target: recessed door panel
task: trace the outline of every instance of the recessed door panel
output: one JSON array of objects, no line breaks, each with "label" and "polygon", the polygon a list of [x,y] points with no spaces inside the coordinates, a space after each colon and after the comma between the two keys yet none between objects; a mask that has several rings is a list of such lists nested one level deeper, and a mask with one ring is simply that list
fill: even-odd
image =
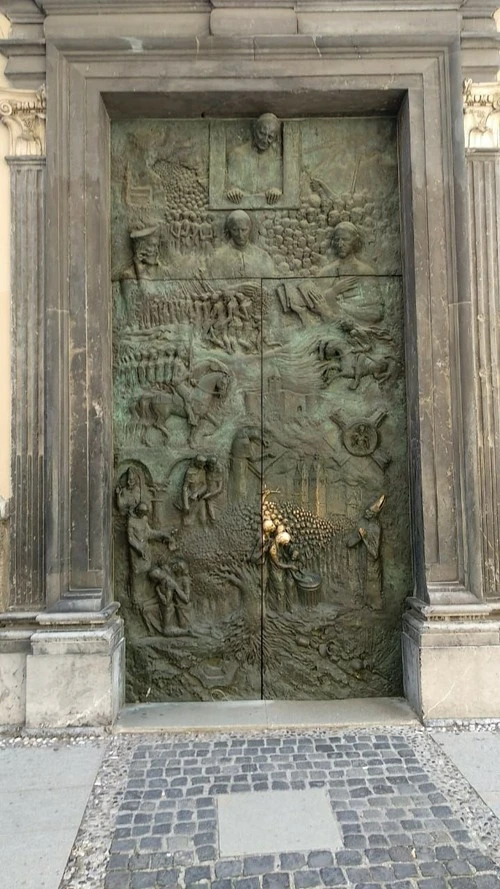
[{"label": "recessed door panel", "polygon": [[406,423],[395,123],[391,118],[280,120],[266,111],[256,120],[127,121],[112,125],[112,159],[115,507],[115,590],[126,626],[129,700],[215,700],[251,698],[327,698],[400,693],[399,638],[402,602],[411,589],[406,470]]}]

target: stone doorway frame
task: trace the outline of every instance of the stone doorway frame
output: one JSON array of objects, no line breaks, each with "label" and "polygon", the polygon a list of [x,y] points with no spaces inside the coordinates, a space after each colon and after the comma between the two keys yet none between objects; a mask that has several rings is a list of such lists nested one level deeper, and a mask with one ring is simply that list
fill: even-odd
[{"label": "stone doorway frame", "polygon": [[[301,34],[292,29],[272,36],[237,36],[223,32],[224,8],[213,10],[209,35],[205,0],[199,0],[199,12],[124,16],[110,0],[103,15],[81,15],[78,28],[59,0],[45,0],[50,13],[44,23],[47,57],[47,200],[44,356],[45,402],[45,556],[44,605],[28,635],[26,719],[29,725],[111,722],[123,697],[123,641],[112,590],[112,493],[113,489],[109,149],[109,120],[115,118],[212,115],[253,114],[269,109],[281,115],[397,112],[399,121],[409,456],[414,594],[403,624],[403,649],[407,698],[423,716],[428,708],[423,651],[437,627],[439,639],[455,632],[453,641],[438,642],[434,671],[446,668],[446,648],[453,645],[467,663],[467,645],[485,646],[481,653],[500,670],[499,630],[493,625],[494,605],[485,603],[478,479],[474,320],[470,292],[467,178],[462,117],[462,83],[459,0],[447,0],[446,9],[430,14],[426,35],[410,13],[383,11],[375,29],[364,21],[357,46],[338,12],[321,19],[315,38],[315,12],[304,14]],[[104,713],[88,696],[73,713],[77,679],[99,655],[109,696]],[[52,682],[60,689],[69,677],[66,703],[38,704]],[[499,712],[495,693],[482,705],[485,715]],[[459,686],[449,706],[460,709],[461,693]],[[475,642],[466,634],[476,620]],[[468,621],[460,638],[456,626]]]},{"label": "stone doorway frame", "polygon": [[234,48],[221,45],[215,62],[210,51],[200,55],[157,49],[136,54],[119,49],[99,51],[71,38],[52,39],[48,51],[48,131],[47,255],[58,259],[48,264],[46,326],[47,493],[50,506],[46,521],[47,605],[91,599],[103,607],[112,603],[111,522],[113,469],[111,415],[111,295],[109,245],[109,117],[194,116],[221,106],[226,117],[244,106],[248,116],[265,107],[292,118],[314,107],[314,114],[357,113],[399,108],[399,124],[408,396],[412,541],[416,597],[429,603],[472,601],[481,594],[476,500],[474,394],[470,381],[474,373],[467,260],[467,223],[464,188],[466,175],[462,132],[452,132],[451,121],[462,114],[462,86],[459,72],[454,70],[455,42],[432,49],[391,47],[390,55],[375,49],[360,59],[357,53],[324,53],[321,61],[283,46],[268,59],[238,58],[238,77],[234,72]]}]

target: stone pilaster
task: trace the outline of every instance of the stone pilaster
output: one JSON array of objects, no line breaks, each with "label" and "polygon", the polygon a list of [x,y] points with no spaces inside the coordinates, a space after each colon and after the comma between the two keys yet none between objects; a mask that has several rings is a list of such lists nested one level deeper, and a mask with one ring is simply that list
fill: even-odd
[{"label": "stone pilaster", "polygon": [[474,386],[477,409],[477,441],[479,492],[480,553],[482,584],[481,598],[464,604],[425,605],[415,599],[408,601],[409,609],[404,619],[402,638],[406,696],[425,721],[453,718],[500,717],[498,682],[500,678],[500,490],[500,333],[497,326],[500,313],[500,82],[475,84],[468,78],[464,85],[464,114],[467,167],[470,287],[471,305],[469,337],[474,349],[474,381],[462,380],[462,386]]},{"label": "stone pilaster", "polygon": [[44,289],[45,117],[45,91],[27,92],[12,91],[0,92],[0,118],[9,131],[10,139],[8,161],[11,171],[11,297],[12,367],[12,500],[10,506],[10,592],[6,605],[17,609],[36,608],[44,602],[43,518],[44,510],[43,473],[43,421],[44,411],[43,378],[44,355],[43,340]]},{"label": "stone pilaster", "polygon": [[500,597],[500,332],[498,328],[500,313],[500,82],[476,85],[466,80],[464,112],[468,170],[472,316],[474,320],[474,337],[476,344],[476,382],[478,406],[478,440],[480,481],[482,558],[484,581],[484,595],[486,599]]}]

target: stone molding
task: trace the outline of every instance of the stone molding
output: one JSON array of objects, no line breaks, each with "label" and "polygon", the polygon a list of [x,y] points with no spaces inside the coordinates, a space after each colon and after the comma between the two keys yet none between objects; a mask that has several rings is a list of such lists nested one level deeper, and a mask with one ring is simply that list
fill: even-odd
[{"label": "stone molding", "polygon": [[45,135],[46,125],[46,99],[45,88],[43,85],[38,91],[6,90],[0,88],[0,119],[9,131],[10,138],[9,157],[41,157],[45,155],[46,147]]},{"label": "stone molding", "polygon": [[500,150],[500,82],[474,84],[471,78],[464,81],[464,119],[466,148],[485,150],[489,149]]},{"label": "stone molding", "polygon": [[[390,45],[394,36],[400,39],[406,32],[408,46],[429,44],[450,32],[446,16],[453,16],[457,37],[461,42],[461,63],[464,75],[479,80],[492,80],[497,76],[499,57],[499,38],[493,17],[498,4],[495,0],[358,0],[142,0],[139,13],[137,0],[5,0],[0,6],[12,23],[10,37],[0,42],[0,52],[7,57],[6,75],[14,85],[29,88],[38,86],[45,78],[46,62],[46,42],[56,42],[63,49],[62,39],[75,48],[92,36],[95,49],[116,49],[109,40],[119,33],[131,38],[128,45],[131,51],[142,52],[143,47],[136,42],[146,36],[158,37],[166,51],[182,55],[183,39],[190,36],[196,41],[211,33],[232,39],[236,36],[254,35],[256,41],[292,37],[299,43],[306,35],[311,35],[311,44],[326,34],[336,35],[340,45],[375,46]],[[224,44],[210,46],[210,53],[224,53]],[[317,54],[316,46],[310,45],[311,59]],[[78,30],[73,24],[76,15],[80,19]],[[272,43],[266,50],[270,56],[273,51]]]}]

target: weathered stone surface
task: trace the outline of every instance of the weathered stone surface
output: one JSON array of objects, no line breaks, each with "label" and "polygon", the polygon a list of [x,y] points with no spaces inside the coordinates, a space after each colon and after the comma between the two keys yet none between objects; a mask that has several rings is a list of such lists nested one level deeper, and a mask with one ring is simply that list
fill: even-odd
[{"label": "weathered stone surface", "polygon": [[[27,657],[26,723],[29,727],[58,726],[108,725],[112,723],[123,700],[123,666],[124,648],[121,621],[115,619],[114,624],[108,628],[108,652],[99,654],[93,650],[92,631],[85,633],[88,644],[89,653],[85,652],[85,644],[79,654],[71,653],[73,646],[69,645],[68,634],[62,634],[64,638],[59,642],[57,633],[41,635],[46,637],[43,654],[35,653]],[[36,632],[33,638],[34,650],[36,651]]]},{"label": "weathered stone surface", "polygon": [[272,0],[270,6],[265,9],[214,9],[210,18],[210,32],[215,36],[227,37],[238,36],[255,36],[273,34],[297,34],[297,19],[295,13],[291,10],[273,7]]},{"label": "weathered stone surface", "polygon": [[409,616],[404,617],[402,639],[405,691],[409,703],[425,721],[452,718],[472,719],[487,717],[500,718],[500,704],[498,696],[498,685],[500,681],[500,647],[498,622],[494,622],[488,634],[488,626],[469,624],[467,636],[459,638],[465,628],[462,620],[428,623],[424,620]]},{"label": "weathered stone surface", "polygon": [[0,612],[7,609],[9,602],[10,589],[9,566],[9,518],[3,516],[0,520]]},{"label": "weathered stone surface", "polygon": [[3,631],[0,635],[0,726],[16,726],[23,725],[25,721],[26,705],[26,661],[29,648],[26,644],[30,638],[21,633],[13,633],[7,634]]}]

